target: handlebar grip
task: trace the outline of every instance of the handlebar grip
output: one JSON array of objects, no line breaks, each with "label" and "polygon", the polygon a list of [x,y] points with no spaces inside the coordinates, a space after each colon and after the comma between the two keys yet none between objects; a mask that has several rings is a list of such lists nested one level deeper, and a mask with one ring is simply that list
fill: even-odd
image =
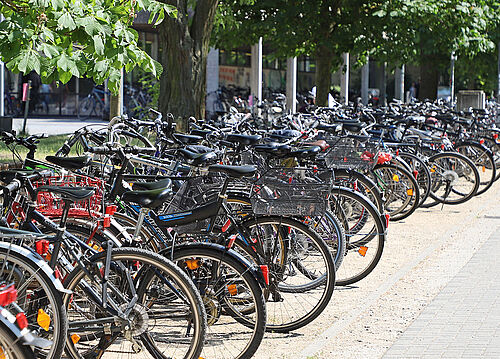
[{"label": "handlebar grip", "polygon": [[108,154],[111,152],[109,148],[100,146],[98,147],[89,147],[87,151],[95,154]]},{"label": "handlebar grip", "polygon": [[16,179],[15,179],[7,185],[3,187],[4,192],[8,192],[9,194],[19,189],[20,187],[20,181]]}]

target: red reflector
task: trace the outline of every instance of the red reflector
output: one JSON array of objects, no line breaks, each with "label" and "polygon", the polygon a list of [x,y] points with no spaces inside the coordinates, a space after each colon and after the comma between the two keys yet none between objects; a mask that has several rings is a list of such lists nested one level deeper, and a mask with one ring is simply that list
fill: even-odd
[{"label": "red reflector", "polygon": [[235,241],[236,237],[236,235],[232,235],[234,236],[231,236],[226,247],[227,249],[231,249]]},{"label": "red reflector", "polygon": [[498,139],[499,135],[495,133],[494,135],[493,133],[493,138],[496,139]]},{"label": "red reflector", "polygon": [[23,312],[16,314],[16,321],[18,325],[21,330],[26,328],[28,325],[28,321],[24,312]]},{"label": "red reflector", "polygon": [[110,221],[111,219],[109,215],[105,215],[103,219],[103,227],[106,228],[110,227]]},{"label": "red reflector", "polygon": [[479,142],[481,143],[479,144],[484,144],[485,140],[483,139],[482,138]]},{"label": "red reflector", "polygon": [[269,273],[268,266],[266,265],[260,265],[260,268],[264,278],[266,285],[269,285]]},{"label": "red reflector", "polygon": [[38,254],[42,256],[46,256],[48,252],[49,248],[49,241],[47,240],[38,240],[35,245],[36,247],[36,251]]},{"label": "red reflector", "polygon": [[117,212],[117,206],[115,205],[111,205],[106,207],[105,214],[112,215]]},{"label": "red reflector", "polygon": [[5,289],[0,292],[0,306],[6,306],[10,304],[15,301],[16,301],[17,297],[17,291],[14,286],[9,286],[9,287]]},{"label": "red reflector", "polygon": [[388,228],[390,219],[390,214],[385,214],[386,228]]},{"label": "red reflector", "polygon": [[225,223],[222,228],[222,231],[223,233],[227,231],[227,230],[231,224],[231,222],[229,218]]},{"label": "red reflector", "polygon": [[414,170],[413,173],[415,179],[419,178],[418,177],[419,172],[416,170]]}]

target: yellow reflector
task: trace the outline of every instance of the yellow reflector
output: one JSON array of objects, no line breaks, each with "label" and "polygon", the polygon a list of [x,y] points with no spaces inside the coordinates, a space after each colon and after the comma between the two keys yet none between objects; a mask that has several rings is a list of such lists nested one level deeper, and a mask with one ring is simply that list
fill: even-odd
[{"label": "yellow reflector", "polygon": [[433,166],[430,170],[431,172],[435,172],[436,170],[436,166]]},{"label": "yellow reflector", "polygon": [[394,174],[392,178],[395,182],[399,182],[399,176],[396,174]]},{"label": "yellow reflector", "polygon": [[72,334],[71,337],[73,344],[79,343],[77,342],[80,340],[80,336],[76,334]]},{"label": "yellow reflector", "polygon": [[5,353],[3,349],[3,348],[0,347],[0,359],[5,359],[6,357]]},{"label": "yellow reflector", "polygon": [[188,268],[188,269],[192,270],[196,269],[200,267],[200,263],[199,260],[195,259],[188,259],[190,260],[186,260],[186,264]]},{"label": "yellow reflector", "polygon": [[39,325],[41,327],[46,331],[50,330],[49,329],[50,324],[51,320],[50,316],[42,309],[39,309],[38,312],[37,318],[37,322]]},{"label": "yellow reflector", "polygon": [[362,246],[358,249],[358,253],[362,256],[364,257],[366,255],[368,248],[369,247]]},{"label": "yellow reflector", "polygon": [[485,172],[486,170],[486,168],[483,164],[482,168],[482,172]]},{"label": "yellow reflector", "polygon": [[228,292],[233,296],[237,295],[237,286],[234,284],[229,284],[231,285],[227,285]]},{"label": "yellow reflector", "polygon": [[406,191],[408,196],[413,196],[413,189],[407,189],[407,191]]}]

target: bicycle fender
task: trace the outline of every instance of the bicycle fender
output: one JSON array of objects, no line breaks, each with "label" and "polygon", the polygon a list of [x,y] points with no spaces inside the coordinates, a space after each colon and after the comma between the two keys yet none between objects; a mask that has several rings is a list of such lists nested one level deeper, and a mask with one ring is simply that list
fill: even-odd
[{"label": "bicycle fender", "polygon": [[69,294],[74,293],[70,290],[65,289],[63,285],[59,279],[55,275],[55,273],[52,269],[48,264],[39,254],[32,250],[18,245],[7,242],[0,242],[0,247],[9,251],[15,252],[22,256],[27,258],[37,265],[50,279],[58,291],[62,293]]}]

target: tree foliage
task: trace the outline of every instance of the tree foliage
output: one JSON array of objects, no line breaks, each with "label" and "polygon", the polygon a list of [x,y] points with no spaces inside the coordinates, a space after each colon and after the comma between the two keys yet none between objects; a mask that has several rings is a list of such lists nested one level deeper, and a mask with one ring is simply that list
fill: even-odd
[{"label": "tree foliage", "polygon": [[137,65],[156,76],[160,75],[162,71],[161,65],[155,61],[144,51],[137,46],[138,34],[131,26],[138,12],[143,10],[152,13],[148,21],[156,26],[167,16],[176,16],[175,7],[153,0],[3,0],[0,4],[0,11],[5,19],[0,25],[0,55],[9,70],[15,72],[28,73],[34,70],[41,76],[43,82],[59,81],[66,84],[72,77],[90,77],[97,83],[101,83],[107,78],[110,91],[117,92],[122,68],[129,71]]}]

